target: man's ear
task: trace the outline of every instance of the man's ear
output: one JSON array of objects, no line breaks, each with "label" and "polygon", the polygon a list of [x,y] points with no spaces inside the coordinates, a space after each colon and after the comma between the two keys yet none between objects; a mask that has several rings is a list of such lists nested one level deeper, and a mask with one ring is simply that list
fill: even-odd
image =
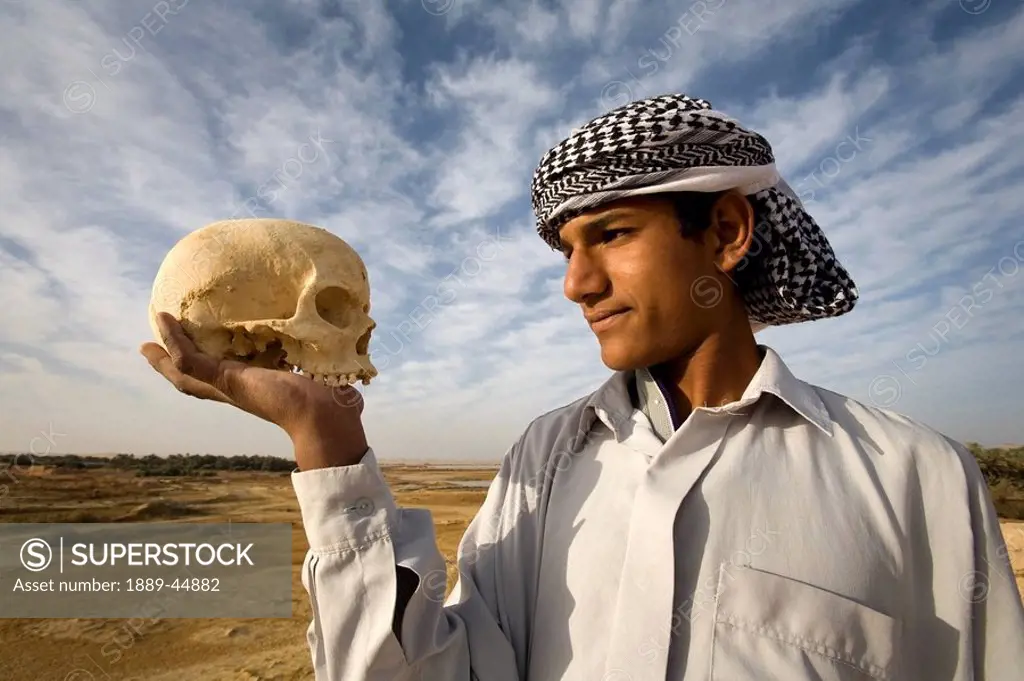
[{"label": "man's ear", "polygon": [[715,248],[714,261],[717,268],[726,273],[732,272],[747,256],[753,242],[756,227],[753,207],[747,198],[737,190],[731,190],[720,196],[711,210],[709,231],[714,237]]}]

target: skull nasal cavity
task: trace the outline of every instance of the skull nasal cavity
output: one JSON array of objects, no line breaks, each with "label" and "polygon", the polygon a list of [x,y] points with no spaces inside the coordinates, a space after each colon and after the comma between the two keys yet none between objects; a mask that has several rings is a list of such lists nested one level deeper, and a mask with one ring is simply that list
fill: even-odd
[{"label": "skull nasal cavity", "polygon": [[317,294],[315,299],[317,311],[321,318],[333,325],[342,329],[347,329],[357,321],[356,315],[359,305],[355,298],[346,290],[340,287],[329,287],[322,290]]},{"label": "skull nasal cavity", "polygon": [[372,327],[364,333],[357,341],[356,346],[356,353],[359,355],[367,355],[373,327]]}]

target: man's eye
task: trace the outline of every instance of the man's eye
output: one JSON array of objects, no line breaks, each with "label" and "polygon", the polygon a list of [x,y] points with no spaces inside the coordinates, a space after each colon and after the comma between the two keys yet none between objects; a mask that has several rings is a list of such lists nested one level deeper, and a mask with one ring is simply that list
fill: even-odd
[{"label": "man's eye", "polygon": [[627,234],[633,230],[629,228],[619,228],[617,229],[613,229],[605,230],[603,234],[603,240],[606,242],[611,241],[620,236]]}]

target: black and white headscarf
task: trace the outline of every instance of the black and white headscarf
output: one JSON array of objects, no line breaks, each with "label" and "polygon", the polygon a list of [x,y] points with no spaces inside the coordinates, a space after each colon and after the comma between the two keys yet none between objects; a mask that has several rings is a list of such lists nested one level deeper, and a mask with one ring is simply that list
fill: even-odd
[{"label": "black and white headscarf", "polygon": [[771,146],[766,139],[712,108],[709,102],[679,94],[670,94],[629,103],[591,121],[544,154],[535,172],[531,190],[538,232],[551,248],[559,250],[559,228],[577,215],[605,203],[630,196],[669,192],[715,192],[736,188],[749,198],[756,213],[758,247],[764,250],[755,280],[742,292],[754,330],[846,314],[853,308],[859,295],[852,279],[836,258],[824,234],[777,171]]}]

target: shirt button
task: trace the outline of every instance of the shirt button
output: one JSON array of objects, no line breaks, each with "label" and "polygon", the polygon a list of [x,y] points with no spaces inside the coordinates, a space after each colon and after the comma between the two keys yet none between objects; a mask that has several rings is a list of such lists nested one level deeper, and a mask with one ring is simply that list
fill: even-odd
[{"label": "shirt button", "polygon": [[352,506],[350,510],[354,511],[358,516],[366,517],[372,514],[375,508],[375,506],[372,500],[364,497],[357,500],[354,506]]}]

